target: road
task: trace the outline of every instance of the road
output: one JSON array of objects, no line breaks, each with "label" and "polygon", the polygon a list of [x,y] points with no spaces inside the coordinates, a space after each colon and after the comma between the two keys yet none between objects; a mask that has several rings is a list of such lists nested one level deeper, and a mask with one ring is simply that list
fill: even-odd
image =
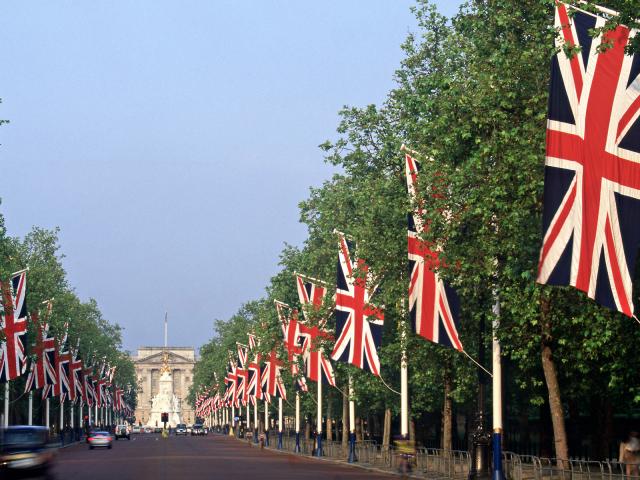
[{"label": "road", "polygon": [[388,479],[396,477],[359,468],[330,462],[259,449],[225,436],[213,435],[202,437],[170,437],[164,441],[159,434],[140,434],[131,436],[132,441],[122,440],[114,442],[112,450],[102,449],[89,450],[86,444],[79,444],[60,450],[53,473],[56,480],[75,479],[98,480],[136,480],[229,479],[254,478],[262,480],[275,479],[279,480],[290,479]]}]

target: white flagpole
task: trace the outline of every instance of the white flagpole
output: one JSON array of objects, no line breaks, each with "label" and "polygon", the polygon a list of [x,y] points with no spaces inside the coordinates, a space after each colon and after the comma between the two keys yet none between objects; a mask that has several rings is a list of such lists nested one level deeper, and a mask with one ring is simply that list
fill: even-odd
[{"label": "white flagpole", "polygon": [[401,389],[401,419],[400,432],[403,439],[408,439],[409,430],[408,427],[408,368],[406,352],[406,324],[403,320],[401,327],[402,328],[401,335],[401,366],[400,371]]},{"label": "white flagpole", "polygon": [[84,405],[82,400],[80,400],[78,414],[78,426],[81,430],[83,426],[83,409]]},{"label": "white flagpole", "polygon": [[65,400],[61,399],[60,404],[60,417],[59,432],[61,432],[63,431],[64,421],[64,401]]},{"label": "white flagpole", "polygon": [[269,421],[268,412],[269,406],[267,401],[265,397],[264,405],[265,403],[265,410],[264,408],[265,415],[264,419],[265,425],[265,446],[269,446]]},{"label": "white flagpole", "polygon": [[29,393],[28,414],[28,424],[29,426],[33,425],[33,391],[32,389]]},{"label": "white flagpole", "polygon": [[45,401],[45,424],[47,428],[48,430],[50,426],[50,400],[48,396]]},{"label": "white flagpole", "polygon": [[349,451],[348,462],[351,463],[357,461],[355,454],[355,442],[356,438],[355,429],[355,402],[353,401],[354,393],[353,383],[351,375],[349,375],[349,431]]},{"label": "white flagpole", "polygon": [[256,399],[256,404],[255,402],[253,413],[254,411],[254,423],[253,427],[254,437],[254,443],[258,443],[258,429],[259,431],[258,424],[258,411],[259,405],[257,397]]},{"label": "white flagpole", "polygon": [[282,397],[279,397],[278,400],[278,449],[282,449],[282,442],[283,426],[283,422],[282,407],[283,409]]},{"label": "white flagpole", "polygon": [[492,371],[493,375],[492,379],[493,415],[493,480],[502,480],[503,476],[502,467],[502,434],[503,430],[502,415],[502,387],[501,364],[501,347],[497,337],[497,332],[500,322],[500,303],[498,295],[494,290],[495,303],[493,309],[493,315],[492,362]]},{"label": "white flagpole", "polygon": [[295,411],[295,425],[296,439],[296,443],[294,451],[296,452],[300,452],[300,442],[299,444],[300,436],[300,396],[298,392],[296,392]]},{"label": "white flagpole", "polygon": [[321,457],[323,449],[322,448],[322,430],[323,432],[322,423],[322,371],[320,374],[317,384],[317,416],[316,425],[317,423],[316,432],[317,432],[316,439],[316,456]]},{"label": "white flagpole", "polygon": [[246,426],[247,430],[249,430],[250,422],[250,398],[247,397],[246,410]]},{"label": "white flagpole", "polygon": [[72,401],[70,404],[70,428],[73,429],[74,427],[74,405]]},{"label": "white flagpole", "polygon": [[4,427],[8,427],[9,423],[9,405],[10,385],[8,380],[5,384],[4,399],[4,404],[3,425]]},{"label": "white flagpole", "polygon": [[229,433],[230,437],[234,435],[235,421],[235,406],[232,402],[231,411],[231,422],[230,420],[231,427]]}]

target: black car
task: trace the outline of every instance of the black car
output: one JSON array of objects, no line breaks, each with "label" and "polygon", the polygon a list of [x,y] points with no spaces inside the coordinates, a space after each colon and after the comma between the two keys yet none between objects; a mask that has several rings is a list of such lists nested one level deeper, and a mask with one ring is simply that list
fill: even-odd
[{"label": "black car", "polygon": [[202,424],[194,424],[191,430],[191,435],[194,436],[202,436],[204,435],[204,431],[203,426]]},{"label": "black car", "polygon": [[121,424],[122,425],[117,425],[115,431],[115,438],[116,442],[119,438],[125,438],[130,441],[130,433],[128,428],[127,425]]},{"label": "black car", "polygon": [[54,458],[54,451],[49,445],[48,428],[40,426],[11,426],[0,430],[0,478],[5,479],[39,476],[48,477]]}]

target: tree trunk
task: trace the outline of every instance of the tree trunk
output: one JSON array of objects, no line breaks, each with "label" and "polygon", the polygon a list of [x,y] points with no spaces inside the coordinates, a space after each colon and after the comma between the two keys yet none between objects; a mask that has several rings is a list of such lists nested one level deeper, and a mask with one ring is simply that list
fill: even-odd
[{"label": "tree trunk", "polygon": [[387,408],[385,411],[383,430],[383,437],[382,441],[383,447],[387,447],[390,445],[391,435],[391,409]]},{"label": "tree trunk", "polygon": [[452,450],[452,403],[451,393],[453,388],[451,375],[449,365],[445,365],[444,382],[444,395],[443,418],[443,424],[442,447],[445,450]]},{"label": "tree trunk", "polygon": [[356,417],[355,428],[356,426],[356,441],[361,441],[363,440],[363,436],[362,419],[358,417]]},{"label": "tree trunk", "polygon": [[349,399],[346,391],[343,391],[343,395],[342,400],[343,398],[342,425],[342,443],[343,449],[346,449],[348,444],[349,438]]},{"label": "tree trunk", "polygon": [[[564,419],[564,413],[555,364],[553,359],[552,344],[553,339],[551,331],[551,322],[550,313],[551,303],[548,297],[543,294],[541,301],[542,350],[541,355],[542,365],[548,390],[550,411],[552,422],[554,437],[555,457],[560,460],[568,460],[569,456],[567,438]],[[563,462],[558,462],[559,466]]]}]

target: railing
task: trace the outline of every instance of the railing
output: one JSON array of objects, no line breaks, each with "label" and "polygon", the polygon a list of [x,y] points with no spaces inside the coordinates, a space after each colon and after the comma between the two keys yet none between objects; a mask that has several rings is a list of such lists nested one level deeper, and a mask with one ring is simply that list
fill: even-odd
[{"label": "railing", "polygon": [[[506,480],[626,480],[624,473],[626,467],[614,460],[596,461],[581,459],[560,460],[551,458],[544,458],[528,455],[520,455],[506,450],[502,455],[504,476]],[[471,467],[471,458],[469,452],[457,450],[446,450],[420,447],[409,459],[414,476],[429,479],[442,479],[463,480],[467,478]],[[356,463],[396,472],[401,467],[401,457],[394,446],[379,445],[374,441],[358,441],[355,447]],[[324,457],[346,462],[348,455],[348,446],[343,446],[341,441],[323,441],[322,445]],[[307,440],[301,434],[299,442],[301,455],[311,456],[315,454],[316,443],[314,439]],[[286,431],[283,437],[283,450],[295,453],[295,436]],[[273,449],[277,448],[277,432],[271,431],[269,448]]]}]

